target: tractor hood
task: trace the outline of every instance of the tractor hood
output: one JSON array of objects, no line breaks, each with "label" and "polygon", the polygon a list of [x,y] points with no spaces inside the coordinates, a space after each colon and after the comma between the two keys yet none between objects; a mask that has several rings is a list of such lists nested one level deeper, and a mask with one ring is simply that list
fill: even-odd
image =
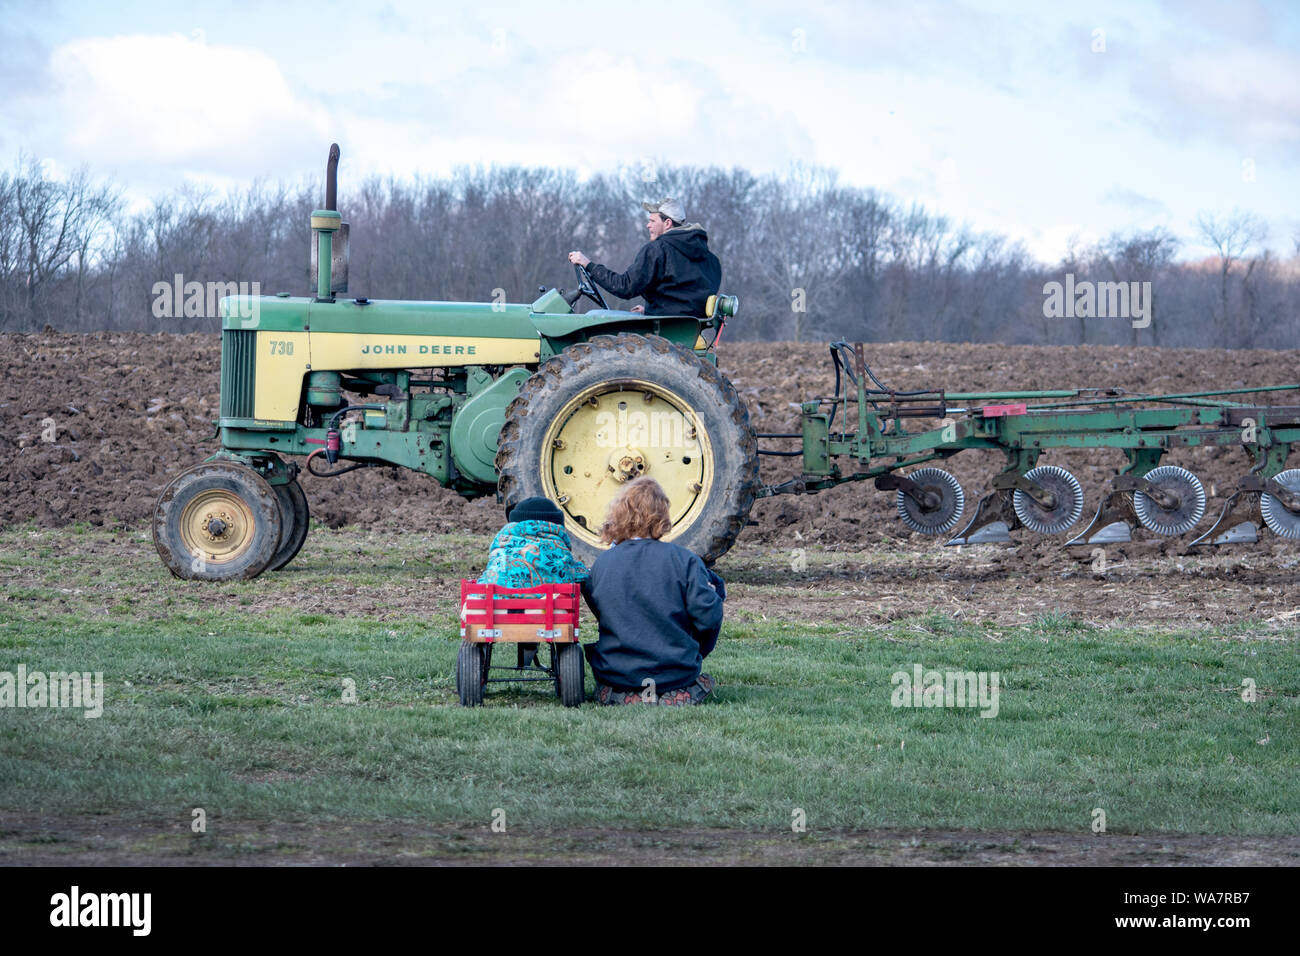
[{"label": "tractor hood", "polygon": [[317,302],[313,297],[273,296],[230,296],[222,300],[222,328],[267,331],[304,331],[373,334],[460,336],[537,339],[539,333],[530,320],[530,306],[519,304],[350,299],[339,299],[333,302]]},{"label": "tractor hood", "polygon": [[628,311],[597,309],[581,314],[572,312],[557,294],[558,304],[542,299],[532,305],[519,304],[353,299],[319,302],[314,297],[231,295],[221,300],[222,329],[254,332],[335,333],[364,338],[371,336],[408,336],[459,339],[525,340],[534,347],[521,354],[524,363],[542,356],[536,349],[540,339],[549,341],[548,354],[599,333],[612,334],[624,331],[658,335],[690,348],[696,344],[701,320],[684,317],[650,317]]}]

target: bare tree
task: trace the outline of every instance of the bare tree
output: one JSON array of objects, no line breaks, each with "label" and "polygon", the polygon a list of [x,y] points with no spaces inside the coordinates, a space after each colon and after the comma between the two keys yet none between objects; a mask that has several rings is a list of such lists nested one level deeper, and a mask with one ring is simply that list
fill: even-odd
[{"label": "bare tree", "polygon": [[[1267,237],[1267,228],[1261,219],[1251,214],[1235,211],[1224,217],[1205,212],[1197,217],[1196,223],[1201,236],[1215,249],[1219,258],[1220,293],[1217,312],[1214,316],[1216,328],[1221,341],[1237,340],[1239,346],[1249,347],[1249,342],[1240,341],[1242,336],[1253,341],[1253,334],[1246,323],[1238,323],[1234,330],[1229,301],[1229,280],[1234,264],[1242,260],[1251,249]],[[1252,257],[1247,264],[1247,281],[1257,262]]]},{"label": "bare tree", "polygon": [[[114,186],[93,182],[86,168],[75,171],[65,182],[47,178],[39,161],[20,157],[15,173],[0,181],[0,202],[6,222],[0,229],[0,280],[6,285],[1,328],[20,323],[33,327],[66,311],[45,300],[52,289],[65,279],[73,287],[72,317],[79,317],[87,281],[95,264],[95,258],[107,241],[111,217],[120,207],[120,198]],[[16,307],[21,307],[21,321],[17,322]]]},{"label": "bare tree", "polygon": [[[1115,282],[1150,282],[1153,295],[1148,303],[1150,323],[1148,327],[1152,345],[1159,345],[1160,324],[1156,315],[1154,291],[1160,278],[1169,266],[1179,244],[1175,237],[1166,230],[1157,228],[1127,236],[1116,233],[1098,245],[1094,254],[1097,262]],[[1130,324],[1131,344],[1138,345],[1140,330]]]},{"label": "bare tree", "polygon": [[[575,248],[622,270],[647,238],[642,201],[670,196],[685,203],[690,220],[702,222],[723,265],[722,290],[742,297],[741,315],[729,328],[730,337],[757,339],[830,337],[1012,342],[1117,342],[1169,345],[1291,346],[1300,330],[1300,232],[1293,237],[1297,257],[1283,262],[1260,247],[1267,233],[1259,219],[1242,213],[1202,215],[1197,226],[1219,255],[1212,271],[1173,261],[1179,245],[1166,231],[1118,233],[1086,249],[1077,242],[1053,270],[1001,236],[976,233],[916,204],[904,205],[873,191],[842,186],[828,170],[805,167],[763,177],[737,168],[662,166],[650,173],[630,167],[580,180],[573,171],[523,167],[459,168],[451,176],[369,179],[344,192],[340,211],[352,225],[350,294],[379,298],[530,302],[539,286],[570,286],[574,276],[564,254]],[[52,180],[38,163],[21,158],[16,168],[0,174],[0,330],[59,325],[60,329],[215,330],[216,317],[184,321],[154,318],[150,305],[158,281],[257,281],[264,292],[307,293],[308,212],[321,205],[321,183],[257,184],[222,195],[190,189],[159,196],[142,212],[124,216],[118,190],[81,172]],[[1065,270],[1080,279],[1153,283],[1153,321],[1146,335],[1124,323],[1046,320],[1042,315],[1042,286]]]}]

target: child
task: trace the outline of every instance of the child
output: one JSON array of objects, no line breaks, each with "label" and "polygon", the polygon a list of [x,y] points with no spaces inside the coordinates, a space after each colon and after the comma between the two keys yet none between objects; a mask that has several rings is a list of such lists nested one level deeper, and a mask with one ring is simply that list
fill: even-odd
[{"label": "child", "polygon": [[597,701],[607,704],[657,703],[662,705],[697,704],[708,696],[716,684],[711,676],[701,671],[703,658],[714,649],[722,625],[725,584],[697,555],[681,546],[658,540],[672,529],[668,497],[653,478],[643,477],[629,482],[612,501],[602,528],[603,539],[614,545],[596,558],[583,592],[599,623],[598,643],[586,646],[587,658],[598,685]]},{"label": "child", "polygon": [[[571,540],[563,526],[563,513],[554,503],[543,497],[531,497],[518,502],[507,515],[507,524],[497,533],[490,547],[489,559],[484,573],[477,579],[479,583],[490,583],[513,588],[545,583],[581,583],[589,578],[589,570],[571,554]],[[536,657],[538,644],[524,643],[520,645],[520,666],[530,666]]]},{"label": "child", "polygon": [[589,570],[571,554],[572,542],[563,526],[564,518],[560,508],[544,497],[531,497],[519,502],[508,512],[507,523],[497,534],[491,544],[489,558],[485,571],[478,579],[478,583],[492,583],[507,587],[522,587],[543,583],[580,583],[588,579]]}]

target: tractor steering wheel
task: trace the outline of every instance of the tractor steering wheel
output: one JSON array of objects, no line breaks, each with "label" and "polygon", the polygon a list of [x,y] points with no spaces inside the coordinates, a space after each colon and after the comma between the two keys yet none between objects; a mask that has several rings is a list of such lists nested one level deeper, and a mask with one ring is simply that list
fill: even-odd
[{"label": "tractor steering wheel", "polygon": [[584,266],[575,262],[574,266],[578,284],[578,291],[587,297],[601,309],[609,309],[600,291],[596,286]]}]

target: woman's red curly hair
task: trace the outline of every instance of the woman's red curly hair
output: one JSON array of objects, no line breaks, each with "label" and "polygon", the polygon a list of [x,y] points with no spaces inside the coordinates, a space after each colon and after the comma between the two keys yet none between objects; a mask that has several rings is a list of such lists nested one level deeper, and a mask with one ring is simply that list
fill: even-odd
[{"label": "woman's red curly hair", "polygon": [[639,477],[625,485],[610,503],[602,528],[602,540],[610,544],[615,544],[633,538],[644,538],[659,539],[672,529],[669,500],[661,485],[652,477]]}]

